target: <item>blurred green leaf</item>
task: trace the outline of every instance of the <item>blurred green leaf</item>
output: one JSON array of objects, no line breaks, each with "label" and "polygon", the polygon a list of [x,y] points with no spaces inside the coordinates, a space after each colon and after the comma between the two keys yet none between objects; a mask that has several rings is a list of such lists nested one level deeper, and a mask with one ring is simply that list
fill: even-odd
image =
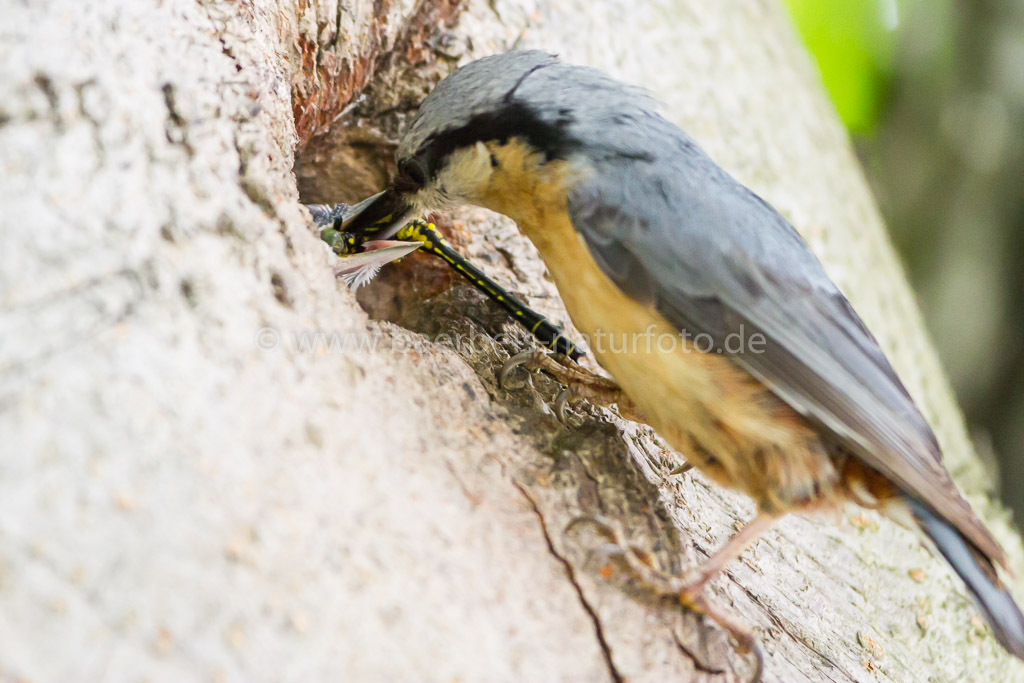
[{"label": "blurred green leaf", "polygon": [[798,30],[817,63],[825,85],[847,128],[854,133],[871,133],[877,120],[885,92],[898,16],[899,3],[894,0],[786,0]]}]

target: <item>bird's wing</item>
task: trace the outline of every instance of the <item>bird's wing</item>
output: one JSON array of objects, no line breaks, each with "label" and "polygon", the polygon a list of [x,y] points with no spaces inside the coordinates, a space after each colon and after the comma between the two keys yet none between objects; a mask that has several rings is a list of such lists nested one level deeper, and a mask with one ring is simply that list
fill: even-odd
[{"label": "bird's wing", "polygon": [[[654,305],[670,322],[693,337],[701,332],[711,335],[720,349],[797,411],[833,434],[851,451],[906,492],[948,519],[989,558],[1005,565],[1004,553],[961,497],[943,466],[936,439],[873,337],[792,226],[770,206],[723,171],[676,129],[675,144],[645,154],[587,159],[592,170],[569,193],[570,218],[603,271],[629,296]],[[747,342],[758,333],[765,335],[764,346]]]}]

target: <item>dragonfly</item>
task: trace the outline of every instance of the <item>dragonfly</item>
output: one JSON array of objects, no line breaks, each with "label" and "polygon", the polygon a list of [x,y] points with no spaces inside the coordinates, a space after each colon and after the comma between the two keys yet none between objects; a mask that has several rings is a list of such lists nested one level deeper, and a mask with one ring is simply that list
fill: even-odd
[{"label": "dragonfly", "polygon": [[585,354],[558,326],[511,294],[455,250],[433,223],[412,216],[390,235],[388,226],[396,224],[392,214],[384,215],[366,225],[357,232],[347,230],[353,220],[385,193],[379,193],[353,205],[341,203],[331,205],[321,204],[306,205],[320,231],[320,238],[342,259],[335,272],[354,290],[371,281],[385,264],[398,260],[418,250],[440,258],[484,295],[506,310],[515,321],[528,331],[547,349],[577,361]]}]

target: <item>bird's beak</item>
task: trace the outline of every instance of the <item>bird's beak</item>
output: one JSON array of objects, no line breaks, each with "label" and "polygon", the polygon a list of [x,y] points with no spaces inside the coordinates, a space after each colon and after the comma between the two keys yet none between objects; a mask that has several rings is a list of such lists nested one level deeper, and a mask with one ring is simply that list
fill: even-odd
[{"label": "bird's beak", "polygon": [[412,206],[394,189],[390,188],[361,201],[345,210],[338,230],[377,240],[385,240],[391,237],[412,218]]}]

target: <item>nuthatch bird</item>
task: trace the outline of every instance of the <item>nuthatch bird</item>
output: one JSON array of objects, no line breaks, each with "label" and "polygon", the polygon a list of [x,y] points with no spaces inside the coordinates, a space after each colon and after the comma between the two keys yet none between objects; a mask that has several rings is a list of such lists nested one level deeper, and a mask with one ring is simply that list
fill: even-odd
[{"label": "nuthatch bird", "polygon": [[[848,500],[917,525],[961,578],[1003,647],[1024,660],[1024,617],[997,575],[996,564],[1008,569],[1004,552],[957,490],[942,464],[938,441],[870,332],[793,227],[771,206],[716,165],[688,135],[658,114],[646,93],[624,85],[591,68],[565,65],[543,52],[521,51],[484,58],[456,70],[427,96],[398,149],[398,172],[392,186],[346,219],[346,230],[389,238],[417,213],[464,204],[479,205],[510,217],[536,245],[576,327],[591,340],[594,356],[616,383],[536,353],[515,359],[545,370],[599,404],[617,403],[626,415],[646,421],[710,480],[748,494],[757,504],[759,515],[692,575],[671,585],[682,600],[715,618],[745,646],[755,646],[752,635],[700,597],[705,584],[783,514],[840,506]],[[625,550],[631,567],[643,574],[645,564]],[[648,343],[652,333],[679,343]]]}]

